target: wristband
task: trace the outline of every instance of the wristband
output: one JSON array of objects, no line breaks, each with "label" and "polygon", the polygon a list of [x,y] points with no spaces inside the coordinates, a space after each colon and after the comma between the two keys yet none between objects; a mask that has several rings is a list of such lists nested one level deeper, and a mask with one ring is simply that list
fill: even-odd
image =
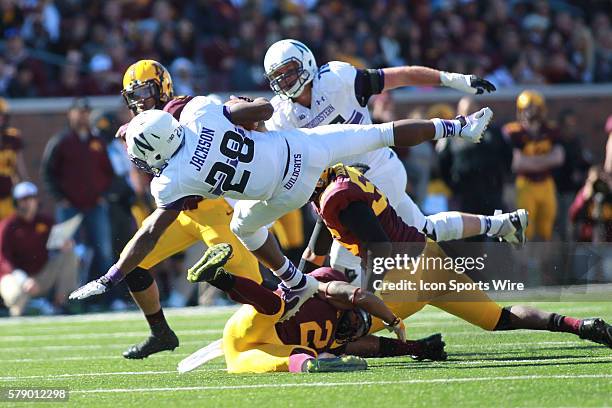
[{"label": "wristband", "polygon": [[385,322],[384,324],[390,332],[391,331],[396,327],[396,326],[400,324],[401,320],[399,317],[395,317],[395,319],[390,323],[389,324]]},{"label": "wristband", "polygon": [[120,282],[124,277],[124,275],[119,269],[116,265],[112,265],[109,269],[108,272],[102,277],[104,278],[114,286]]}]

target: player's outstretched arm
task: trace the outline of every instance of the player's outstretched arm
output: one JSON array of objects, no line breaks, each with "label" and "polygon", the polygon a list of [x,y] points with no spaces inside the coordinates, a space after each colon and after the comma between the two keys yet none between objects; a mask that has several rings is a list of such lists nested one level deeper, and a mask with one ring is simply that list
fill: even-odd
[{"label": "player's outstretched arm", "polygon": [[361,289],[346,282],[340,281],[332,281],[327,283],[320,283],[319,288],[319,294],[336,305],[346,308],[361,308],[372,315],[381,319],[389,330],[394,332],[398,339],[402,341],[406,341],[405,327],[403,321],[394,314],[385,304],[382,300],[370,292]]},{"label": "player's outstretched arm", "polygon": [[481,94],[485,92],[492,92],[496,90],[495,86],[490,82],[475,75],[467,75],[456,73],[451,73],[421,66],[403,66],[399,67],[383,68],[385,86],[383,90],[391,90],[399,87],[412,86],[444,86],[456,89],[463,92],[474,94]]},{"label": "player's outstretched arm", "polygon": [[104,293],[117,284],[129,273],[138,266],[146,256],[153,248],[163,233],[167,228],[178,216],[180,210],[158,208],[150,215],[126,246],[123,251],[118,262],[110,268],[106,274],[99,278],[79,288],[70,294],[69,299],[84,299],[96,295]]},{"label": "player's outstretched arm", "polygon": [[253,100],[252,101],[246,98],[236,98],[232,99],[225,104],[224,108],[226,115],[231,122],[235,124],[240,125],[265,121],[271,118],[274,111],[272,104],[265,98],[261,97]]}]

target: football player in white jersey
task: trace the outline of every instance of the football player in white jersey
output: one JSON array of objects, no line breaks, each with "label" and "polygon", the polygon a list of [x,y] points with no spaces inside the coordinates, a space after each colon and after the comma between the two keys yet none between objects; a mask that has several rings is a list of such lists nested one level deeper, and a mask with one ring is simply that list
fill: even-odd
[{"label": "football player in white jersey", "polygon": [[[274,115],[265,122],[266,130],[285,130],[293,128],[313,128],[321,125],[336,124],[372,124],[367,105],[370,96],[403,86],[447,86],[463,92],[476,94],[495,91],[494,85],[478,76],[444,72],[421,66],[408,66],[378,69],[358,69],[348,63],[333,61],[318,67],[313,54],[303,43],[292,39],[284,39],[271,45],[264,58],[264,68],[271,87],[276,95],[271,101],[274,107]],[[446,212],[426,217],[406,193],[407,176],[404,166],[391,149],[387,147],[343,159],[343,163],[357,167],[386,195],[390,203],[403,220],[436,241],[453,240],[481,234],[486,229],[492,237],[504,237],[515,244],[517,239],[514,234],[506,235],[508,228],[485,229],[488,217],[455,212]],[[332,268],[346,272],[360,269],[360,260],[334,241],[330,255]],[[526,228],[528,214],[523,210],[513,213],[496,215],[493,223],[509,225],[510,216],[517,217]]]},{"label": "football player in white jersey", "polygon": [[[176,218],[182,209],[184,201],[195,195],[210,198],[222,196],[241,200],[236,204],[230,227],[243,244],[267,267],[281,279],[288,307],[284,318],[291,317],[305,300],[314,295],[317,289],[316,280],[301,273],[282,253],[275,238],[266,227],[284,214],[303,205],[309,200],[324,169],[348,156],[360,154],[386,146],[412,146],[425,141],[456,136],[475,142],[479,141],[494,113],[487,107],[471,115],[453,120],[403,120],[375,125],[322,126],[312,129],[260,132],[247,130],[242,126],[271,118],[273,111],[272,105],[263,98],[226,105],[218,104],[209,98],[200,96],[193,99],[185,105],[178,121],[169,113],[158,110],[143,111],[130,121],[126,134],[128,154],[138,167],[156,176],[150,185],[157,207],[123,250],[118,261],[106,274],[76,290],[70,297],[80,299],[105,292],[135,268],[153,247],[163,232]],[[199,271],[221,266],[230,255],[225,249],[219,253],[209,250],[199,264]]]}]

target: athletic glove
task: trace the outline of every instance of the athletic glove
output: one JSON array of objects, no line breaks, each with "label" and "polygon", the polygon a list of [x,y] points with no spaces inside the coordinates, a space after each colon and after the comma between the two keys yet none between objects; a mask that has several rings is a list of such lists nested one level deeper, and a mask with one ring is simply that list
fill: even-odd
[{"label": "athletic glove", "polygon": [[86,284],[72,292],[69,296],[70,300],[78,299],[79,300],[88,298],[92,296],[102,294],[107,292],[122,280],[124,276],[122,272],[114,265],[113,265],[106,274],[99,278]]},{"label": "athletic glove", "polygon": [[475,75],[467,75],[455,73],[451,73],[442,71],[440,73],[440,80],[442,85],[467,93],[476,94],[483,94],[485,91],[489,93],[495,91],[496,87],[489,81]]}]

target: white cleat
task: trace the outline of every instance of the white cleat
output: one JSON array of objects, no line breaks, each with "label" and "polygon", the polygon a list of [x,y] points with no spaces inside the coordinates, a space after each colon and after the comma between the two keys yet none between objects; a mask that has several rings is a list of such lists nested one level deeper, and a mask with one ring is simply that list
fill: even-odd
[{"label": "white cleat", "polygon": [[[524,209],[519,209],[513,212],[505,214],[508,218],[504,221],[504,225],[501,229],[502,233],[494,234],[490,236],[499,238],[500,241],[505,241],[513,245],[514,247],[519,248],[525,244],[526,240],[526,229],[528,225],[528,212]],[[501,210],[496,210],[494,215],[497,215],[501,214]]]},{"label": "white cleat", "polygon": [[474,143],[479,143],[485,131],[493,116],[493,112],[490,108],[486,107],[468,116],[458,116],[457,119],[461,121],[462,125],[459,136]]},{"label": "white cleat", "polygon": [[282,317],[278,320],[281,322],[285,321],[296,315],[304,303],[315,295],[318,291],[319,285],[319,281],[313,277],[305,274],[305,283],[300,288],[288,288],[282,283],[278,285],[282,292],[281,296],[284,301],[284,311]]}]

